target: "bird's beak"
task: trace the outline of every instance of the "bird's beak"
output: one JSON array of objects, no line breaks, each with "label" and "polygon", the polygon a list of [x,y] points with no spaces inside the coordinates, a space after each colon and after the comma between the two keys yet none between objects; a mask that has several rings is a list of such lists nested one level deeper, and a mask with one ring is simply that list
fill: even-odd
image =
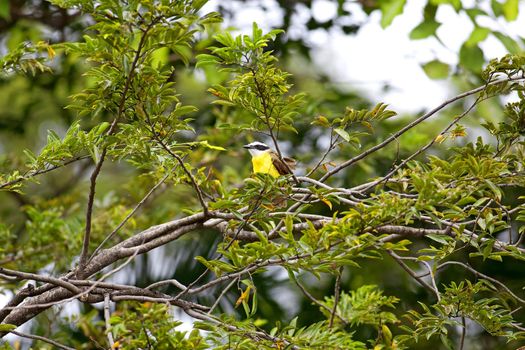
[{"label": "bird's beak", "polygon": [[243,148],[248,149],[252,148],[249,146],[251,145],[244,145]]}]

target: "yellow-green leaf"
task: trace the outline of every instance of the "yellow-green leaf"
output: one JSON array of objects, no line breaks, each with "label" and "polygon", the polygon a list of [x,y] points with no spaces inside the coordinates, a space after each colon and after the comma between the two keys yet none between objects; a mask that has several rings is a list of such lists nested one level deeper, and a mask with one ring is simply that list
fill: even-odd
[{"label": "yellow-green leaf", "polygon": [[448,77],[449,73],[449,65],[438,60],[433,60],[423,65],[423,69],[429,78],[434,79],[444,79]]},{"label": "yellow-green leaf", "polygon": [[519,0],[506,0],[502,7],[503,13],[504,16],[507,21],[512,21],[516,20],[518,15],[519,9]]}]

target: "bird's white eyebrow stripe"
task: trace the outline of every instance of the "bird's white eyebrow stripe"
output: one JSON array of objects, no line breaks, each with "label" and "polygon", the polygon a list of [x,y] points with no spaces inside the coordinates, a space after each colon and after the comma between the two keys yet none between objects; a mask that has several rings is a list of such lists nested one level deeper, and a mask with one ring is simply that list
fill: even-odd
[{"label": "bird's white eyebrow stripe", "polygon": [[259,142],[254,142],[247,145],[249,148],[258,150],[262,151],[269,150],[270,148],[270,147],[263,143]]}]

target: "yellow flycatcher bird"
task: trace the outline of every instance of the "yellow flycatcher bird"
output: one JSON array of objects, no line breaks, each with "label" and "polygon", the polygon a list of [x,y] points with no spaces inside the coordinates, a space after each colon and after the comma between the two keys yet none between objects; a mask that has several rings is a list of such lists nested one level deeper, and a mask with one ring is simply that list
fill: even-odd
[{"label": "yellow flycatcher bird", "polygon": [[253,142],[242,147],[248,149],[252,157],[253,173],[267,173],[274,177],[278,177],[282,175],[291,174],[291,171],[295,169],[296,162],[293,158],[283,157],[281,160],[276,152],[267,145],[260,142]]}]

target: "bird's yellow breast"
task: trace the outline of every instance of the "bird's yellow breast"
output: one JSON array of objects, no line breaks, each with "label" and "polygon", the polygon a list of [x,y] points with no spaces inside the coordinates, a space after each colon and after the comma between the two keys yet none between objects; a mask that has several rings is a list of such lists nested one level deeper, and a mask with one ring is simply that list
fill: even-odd
[{"label": "bird's yellow breast", "polygon": [[269,174],[274,177],[278,177],[281,176],[273,164],[272,158],[269,152],[265,152],[261,154],[253,157],[252,158],[253,173],[265,173]]}]

